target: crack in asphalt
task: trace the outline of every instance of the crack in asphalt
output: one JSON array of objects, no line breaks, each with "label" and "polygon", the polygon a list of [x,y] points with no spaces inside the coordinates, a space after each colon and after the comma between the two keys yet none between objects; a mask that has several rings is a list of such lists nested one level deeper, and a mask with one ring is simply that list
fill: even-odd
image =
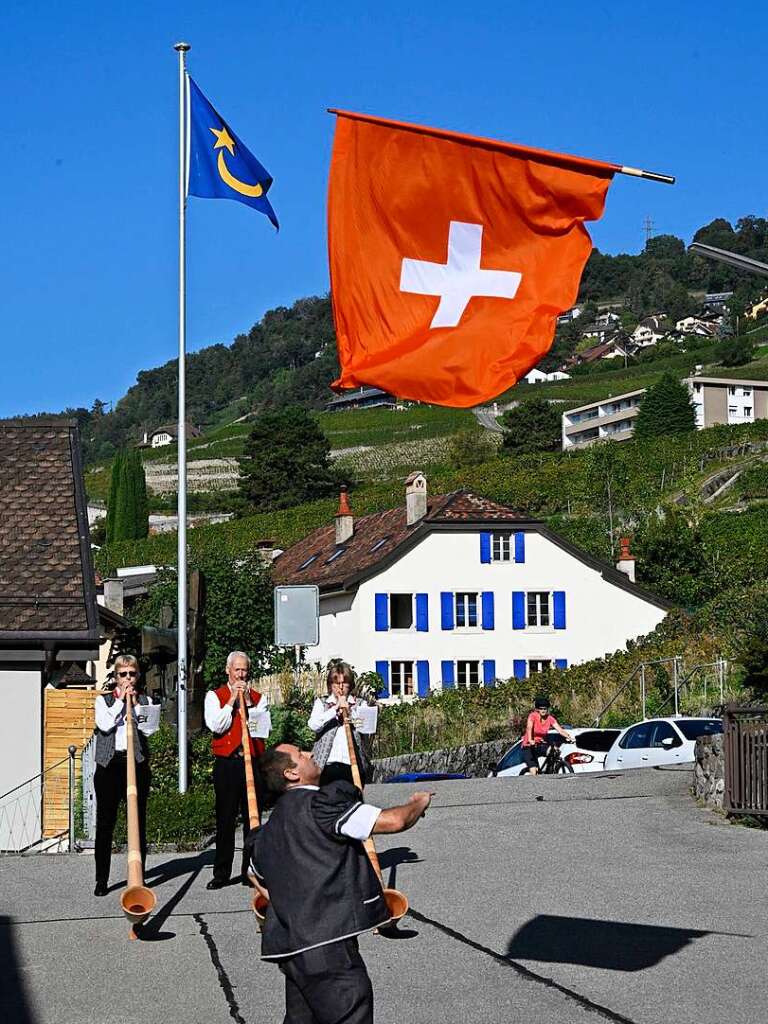
[{"label": "crack in asphalt", "polygon": [[602,1005],[593,1001],[577,992],[527,968],[518,962],[491,949],[473,940],[452,928],[422,914],[410,907],[407,915],[422,923],[429,925],[454,940],[470,947],[502,965],[512,969],[522,978],[556,991],[579,1004],[582,1008],[615,1024],[637,1024],[637,1022]]},{"label": "crack in asphalt", "polygon": [[205,920],[203,914],[197,913],[192,915],[207,946],[210,958],[217,975],[218,982],[228,1006],[230,1016],[238,1024],[247,1024],[240,1011],[234,992],[234,987],[222,963],[217,946]]}]

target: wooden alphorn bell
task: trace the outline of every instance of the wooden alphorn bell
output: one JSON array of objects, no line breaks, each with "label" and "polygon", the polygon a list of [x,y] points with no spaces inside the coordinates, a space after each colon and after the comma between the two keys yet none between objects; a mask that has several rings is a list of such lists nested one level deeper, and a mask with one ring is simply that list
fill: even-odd
[{"label": "wooden alphorn bell", "polygon": [[129,693],[125,701],[127,782],[126,791],[126,810],[128,843],[127,864],[127,886],[121,896],[121,907],[131,925],[129,937],[132,941],[137,938],[134,926],[142,924],[154,909],[157,901],[155,893],[144,885],[140,838],[134,737],[133,698]]},{"label": "wooden alphorn bell", "polygon": [[[239,697],[239,710],[241,725],[241,736],[245,774],[249,829],[260,828],[261,820],[250,748],[250,734],[248,728],[248,719],[245,704],[245,693]],[[268,902],[261,894],[257,893],[252,897],[251,906],[260,926],[263,928]]]},{"label": "wooden alphorn bell", "polygon": [[[401,919],[408,911],[409,905],[407,897],[397,889],[384,887],[382,872],[372,835],[363,844],[367,855],[382,887],[384,897],[391,921],[395,922]],[[342,712],[343,726],[345,730],[351,769],[354,784],[362,793],[363,787],[351,727],[348,708],[344,708]]]}]

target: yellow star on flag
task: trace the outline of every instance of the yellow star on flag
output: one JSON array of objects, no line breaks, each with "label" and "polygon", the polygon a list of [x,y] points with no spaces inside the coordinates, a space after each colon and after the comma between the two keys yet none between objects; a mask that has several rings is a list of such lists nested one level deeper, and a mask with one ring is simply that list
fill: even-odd
[{"label": "yellow star on flag", "polygon": [[213,128],[208,129],[216,136],[217,140],[214,146],[214,151],[221,148],[227,148],[231,155],[234,155],[234,142],[227,130],[226,126],[223,126],[221,130]]}]

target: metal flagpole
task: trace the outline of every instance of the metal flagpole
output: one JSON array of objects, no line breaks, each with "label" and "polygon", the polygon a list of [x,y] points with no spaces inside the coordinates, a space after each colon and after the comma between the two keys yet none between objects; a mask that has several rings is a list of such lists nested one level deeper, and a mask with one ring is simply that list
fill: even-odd
[{"label": "metal flagpole", "polygon": [[185,259],[186,239],[186,158],[187,154],[186,81],[185,55],[191,47],[188,43],[180,42],[174,45],[179,57],[179,355],[178,378],[178,516],[177,617],[178,650],[177,721],[179,762],[178,785],[180,794],[187,792],[187,617],[188,609],[187,586],[187,539],[186,534],[187,516],[186,425],[186,379],[185,368],[186,298]]}]

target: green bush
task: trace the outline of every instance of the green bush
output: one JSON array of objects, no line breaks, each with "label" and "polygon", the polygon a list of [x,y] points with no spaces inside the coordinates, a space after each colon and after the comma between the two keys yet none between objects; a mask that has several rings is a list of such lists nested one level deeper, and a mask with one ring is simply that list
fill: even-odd
[{"label": "green bush", "polygon": [[[150,791],[147,807],[147,844],[175,844],[181,847],[195,847],[215,830],[215,799],[212,784],[189,789],[187,793],[181,794],[177,791]],[[121,804],[114,834],[114,845],[123,846],[127,840],[125,805]]]}]

